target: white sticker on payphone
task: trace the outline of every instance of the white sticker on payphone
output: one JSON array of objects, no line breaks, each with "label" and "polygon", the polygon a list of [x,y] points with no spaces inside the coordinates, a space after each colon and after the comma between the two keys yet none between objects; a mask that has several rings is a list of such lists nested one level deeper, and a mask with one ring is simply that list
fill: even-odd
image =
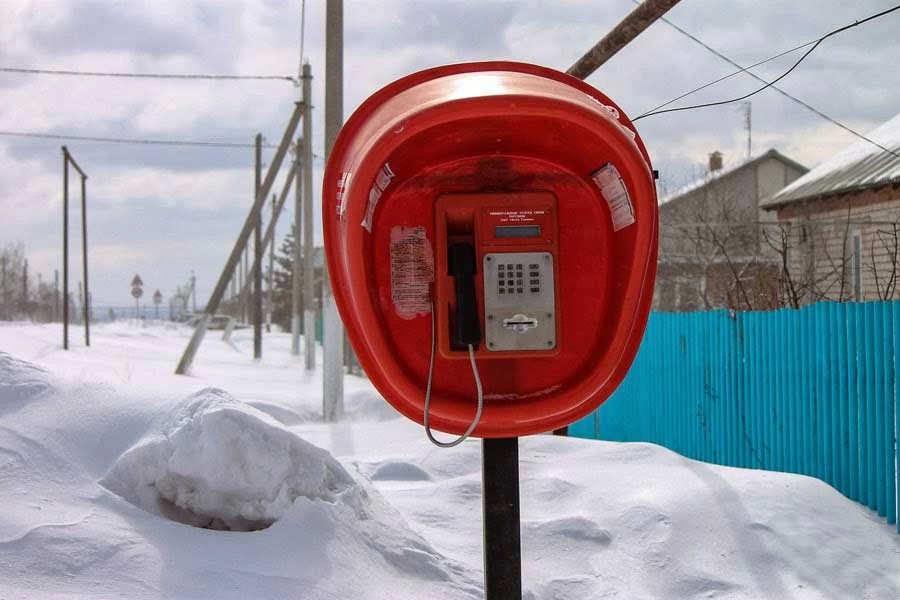
[{"label": "white sticker on payphone", "polygon": [[391,229],[390,244],[391,294],[397,315],[404,319],[412,319],[417,316],[431,313],[430,294],[430,286],[434,279],[434,265],[432,249],[424,226],[410,227],[396,226]]},{"label": "white sticker on payphone", "polygon": [[617,232],[635,222],[634,209],[623,180],[615,165],[608,163],[590,176],[600,190],[609,207],[614,231]]}]

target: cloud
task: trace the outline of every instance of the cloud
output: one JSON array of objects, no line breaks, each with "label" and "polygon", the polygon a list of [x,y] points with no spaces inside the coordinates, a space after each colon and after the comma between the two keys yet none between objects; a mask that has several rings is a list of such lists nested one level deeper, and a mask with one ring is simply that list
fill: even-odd
[{"label": "cloud", "polygon": [[[129,300],[127,282],[135,269],[159,288],[184,282],[191,268],[197,271],[202,298],[215,280],[248,209],[252,185],[252,150],[110,145],[72,142],[69,146],[89,173],[90,221],[96,261],[95,298]],[[295,75],[298,71],[300,0],[206,2],[198,0],[78,1],[5,2],[0,37],[5,65],[113,71]],[[635,6],[630,0],[491,1],[345,0],[345,107],[347,114],[382,86],[410,72],[444,63],[494,59],[529,61],[564,70]],[[130,137],[237,141],[250,143],[258,130],[276,144],[300,91],[288,82],[231,82],[98,79],[0,74],[0,129]],[[779,85],[834,117],[866,131],[893,116],[900,105],[900,38],[896,34],[900,17],[893,15],[830,38]],[[739,62],[750,64],[885,7],[882,0],[798,0],[794,2],[694,0],[678,4],[667,16]],[[588,79],[633,116],[734,69],[665,24],[657,22]],[[59,267],[60,141],[1,138],[0,143],[0,240],[24,240],[37,271]],[[708,152],[719,149],[732,161],[745,155],[744,114],[734,105],[660,115],[637,123],[655,164],[672,182],[687,178],[705,163]],[[758,153],[774,147],[810,167],[854,139],[774,91],[752,97],[754,150]],[[325,2],[307,1],[306,54],[313,66],[314,149],[323,152]],[[757,82],[740,75],[682,101],[682,105],[732,97],[756,88]],[[775,77],[790,65],[795,54],[756,70],[763,77]],[[317,160],[313,177],[319,190],[323,164]],[[287,211],[279,231],[283,234],[292,215]]]}]

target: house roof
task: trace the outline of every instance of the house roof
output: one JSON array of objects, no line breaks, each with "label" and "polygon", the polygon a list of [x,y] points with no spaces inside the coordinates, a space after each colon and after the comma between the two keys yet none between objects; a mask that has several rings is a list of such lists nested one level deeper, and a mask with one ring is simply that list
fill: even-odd
[{"label": "house roof", "polygon": [[802,172],[809,170],[804,166],[790,159],[774,149],[770,149],[766,152],[753,158],[740,161],[720,170],[709,173],[663,197],[660,201],[660,205],[666,204],[703,188],[736,173],[752,167],[765,159],[774,158]]},{"label": "house roof", "polygon": [[[796,180],[763,203],[763,208],[770,210],[798,202],[816,199],[839,193],[856,191],[892,183],[900,183],[900,158],[893,155],[864,140],[859,140]],[[900,113],[867,135],[872,140],[891,150],[900,154]]]}]

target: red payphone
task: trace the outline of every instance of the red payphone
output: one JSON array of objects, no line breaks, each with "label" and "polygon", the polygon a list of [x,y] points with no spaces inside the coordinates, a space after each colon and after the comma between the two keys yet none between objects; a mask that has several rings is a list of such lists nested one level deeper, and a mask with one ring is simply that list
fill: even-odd
[{"label": "red payphone", "polygon": [[337,304],[361,364],[384,397],[405,416],[448,433],[493,437],[511,437],[557,429],[586,415],[609,396],[624,376],[640,343],[652,299],[658,231],[655,186],[648,155],[630,122],[607,97],[583,82],[550,69],[518,63],[486,62],[435,68],[405,77],[369,97],[346,123],[335,144],[326,169],[323,196],[326,255]]}]

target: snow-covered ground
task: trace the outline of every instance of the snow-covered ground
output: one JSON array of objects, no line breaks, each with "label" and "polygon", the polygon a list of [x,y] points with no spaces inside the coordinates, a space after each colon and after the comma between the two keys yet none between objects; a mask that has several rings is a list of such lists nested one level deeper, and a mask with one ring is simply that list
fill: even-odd
[{"label": "snow-covered ground", "polygon": [[[60,326],[0,325],[0,598],[154,598],[453,599],[482,597],[480,445],[476,439],[448,451],[428,445],[421,428],[397,416],[363,378],[346,378],[347,419],[334,425],[321,424],[321,381],[303,374],[302,359],[289,356],[289,336],[268,334],[263,362],[253,362],[249,331],[236,332],[231,345],[210,331],[189,378],[171,374],[190,333],[185,328],[120,322],[94,327],[91,349],[81,347],[79,329],[72,330],[72,351],[60,351]],[[535,436],[520,441],[525,598],[536,600],[616,598],[785,598],[900,599],[900,537],[867,510],[817,480],[801,476],[720,467],[692,461],[657,446]]]}]

